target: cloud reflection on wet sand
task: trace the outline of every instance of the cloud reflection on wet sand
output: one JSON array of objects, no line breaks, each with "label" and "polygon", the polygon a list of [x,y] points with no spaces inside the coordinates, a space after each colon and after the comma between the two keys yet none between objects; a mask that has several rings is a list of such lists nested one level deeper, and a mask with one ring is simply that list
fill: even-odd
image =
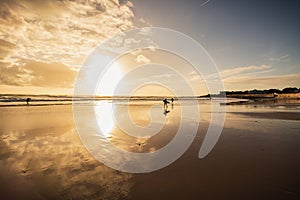
[{"label": "cloud reflection on wet sand", "polygon": [[[272,113],[292,112],[298,114],[297,110],[291,108],[251,106],[227,106],[226,120],[222,134],[217,144],[208,156],[203,159],[198,159],[198,153],[209,124],[211,111],[209,104],[203,101],[199,101],[201,115],[199,121],[187,118],[184,122],[191,126],[199,123],[199,129],[194,141],[190,147],[180,158],[170,165],[160,170],[145,174],[132,174],[120,172],[107,167],[93,158],[83,146],[76,132],[73,119],[71,106],[46,106],[0,107],[0,199],[6,199],[174,199],[222,199],[226,198],[233,199],[299,199],[299,153],[299,120],[275,118]],[[154,152],[161,148],[174,138],[180,117],[179,106],[175,103],[174,108],[170,107],[170,111],[165,117],[162,106],[153,108],[160,115],[158,119],[164,118],[166,123],[158,134],[150,138],[135,138],[126,134],[112,124],[105,138],[98,137],[99,141],[107,139],[120,148],[134,152]],[[143,103],[131,104],[130,110],[134,123],[150,129],[149,105]],[[116,108],[117,113],[122,113],[127,106],[117,103]],[[119,163],[126,163],[126,157],[115,157],[110,158]],[[87,119],[86,126],[89,126],[88,120],[89,112],[81,112]],[[190,109],[194,109],[194,105],[185,104]],[[185,131],[187,136],[190,131],[188,127]],[[98,151],[106,151],[105,146]]]},{"label": "cloud reflection on wet sand", "polygon": [[[38,199],[61,199],[100,199],[119,199],[127,196],[131,186],[130,179],[131,175],[126,173],[122,173],[107,167],[97,161],[89,154],[81,143],[76,133],[72,119],[71,106],[52,106],[50,107],[24,108],[20,107],[16,108],[2,108],[1,115],[1,141],[0,145],[1,151],[1,161],[0,165],[3,169],[1,175],[1,182],[11,181],[11,184],[7,184],[5,189],[0,196],[14,197],[14,195]],[[25,191],[21,188],[27,188]]]}]

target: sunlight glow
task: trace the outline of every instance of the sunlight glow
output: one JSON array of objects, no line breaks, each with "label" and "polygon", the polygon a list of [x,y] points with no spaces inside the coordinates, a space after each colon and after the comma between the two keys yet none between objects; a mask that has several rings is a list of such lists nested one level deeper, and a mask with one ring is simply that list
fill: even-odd
[{"label": "sunlight glow", "polygon": [[112,103],[106,102],[98,102],[96,106],[94,108],[97,119],[98,124],[102,134],[106,137],[110,136],[111,131],[114,129],[115,125],[113,114],[113,107]]},{"label": "sunlight glow", "polygon": [[122,69],[122,64],[121,66],[118,62],[114,62],[106,71],[102,77],[101,80],[99,80],[97,89],[96,94],[97,95],[108,96],[112,96],[116,87],[118,83],[121,79],[124,73]]}]

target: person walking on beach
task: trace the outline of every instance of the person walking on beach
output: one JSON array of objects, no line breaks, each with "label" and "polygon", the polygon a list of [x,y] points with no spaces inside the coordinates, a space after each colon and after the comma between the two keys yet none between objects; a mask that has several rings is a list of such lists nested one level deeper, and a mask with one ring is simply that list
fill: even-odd
[{"label": "person walking on beach", "polygon": [[29,100],[30,102],[31,98],[27,98],[26,101],[27,105],[29,105]]},{"label": "person walking on beach", "polygon": [[174,103],[174,98],[172,96],[171,100],[172,104],[171,102],[171,108],[173,109],[174,108],[174,104],[173,101]]},{"label": "person walking on beach", "polygon": [[168,104],[170,103],[166,98],[163,100],[164,104],[164,113],[163,113],[166,117],[167,115],[170,111],[168,109]]},{"label": "person walking on beach", "polygon": [[166,98],[163,100],[164,104],[164,108],[167,108],[169,106],[166,104],[170,103]]}]

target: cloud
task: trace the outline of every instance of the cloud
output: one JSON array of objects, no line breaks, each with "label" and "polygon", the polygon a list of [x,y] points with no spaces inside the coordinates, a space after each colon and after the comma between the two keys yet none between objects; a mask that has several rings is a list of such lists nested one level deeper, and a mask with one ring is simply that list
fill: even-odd
[{"label": "cloud", "polygon": [[152,24],[148,22],[143,18],[140,18],[135,20],[135,25],[136,23],[138,27],[148,27],[152,26]]},{"label": "cloud", "polygon": [[1,39],[0,40],[0,58],[1,60],[5,59],[6,56],[9,56],[10,52],[11,54],[13,50],[16,49],[17,46],[14,44]]},{"label": "cloud", "polygon": [[[225,90],[244,90],[257,88],[255,89],[277,88],[281,88],[300,85],[300,74],[294,74],[272,75],[270,74],[274,74],[275,70],[272,66],[268,65],[261,65],[257,66],[252,64],[251,66],[239,67],[223,70],[219,72],[225,87]],[[213,74],[205,78],[213,79],[217,78],[217,74]]]},{"label": "cloud", "polygon": [[28,61],[22,66],[15,65],[11,66],[7,65],[0,68],[0,84],[6,85],[17,86],[25,86],[48,87],[56,87],[61,88],[59,87],[65,88],[72,87],[76,75],[76,71],[71,70],[69,67],[60,63],[47,63],[32,61]]},{"label": "cloud", "polygon": [[243,76],[248,75],[256,73],[261,73],[266,71],[264,70],[269,70],[273,67],[268,65],[263,65],[259,66],[251,65],[253,66],[239,67],[238,67],[231,69],[224,70],[220,72],[221,77],[224,79],[235,76]]},{"label": "cloud", "polygon": [[3,62],[1,63],[0,72],[0,84],[6,85],[19,86],[26,84],[27,80],[26,76],[23,76],[27,74],[25,70],[22,67],[15,65],[11,67],[9,63],[5,63]]},{"label": "cloud", "polygon": [[133,20],[134,15],[130,8],[134,7],[130,1],[106,0],[92,0],[88,1],[80,0],[24,0],[20,1],[14,0],[2,0],[0,3],[0,84],[11,86],[67,87],[71,87],[76,73],[68,68],[74,69],[79,68],[87,56],[95,48],[104,40],[122,32],[134,28]]},{"label": "cloud", "polygon": [[278,57],[273,57],[269,58],[269,61],[276,62],[285,62],[289,61],[289,55],[285,54],[287,55],[285,55]]},{"label": "cloud", "polygon": [[265,76],[257,77],[253,76],[249,77],[238,77],[225,80],[225,85],[227,89],[231,90],[236,89],[234,90],[241,89],[241,90],[248,89],[254,89],[252,88],[260,89],[264,89],[272,87],[273,88],[282,88],[294,86],[299,86],[300,84],[300,73],[296,74],[292,74],[273,76]]},{"label": "cloud", "polygon": [[204,2],[201,4],[201,7],[204,6],[210,2],[212,0],[208,0]]},{"label": "cloud", "polygon": [[138,55],[135,60],[137,62],[135,63],[142,64],[146,64],[151,62],[152,61],[143,55]]},{"label": "cloud", "polygon": [[[121,4],[116,0],[105,0],[101,1],[95,0],[88,1],[74,0],[59,1],[45,0],[37,0],[33,1],[27,0],[22,1],[0,1],[0,35],[1,43],[6,42],[16,46],[18,49],[6,57],[5,61],[16,64],[16,58],[21,59],[29,59],[48,63],[53,62],[58,62],[70,66],[80,66],[85,57],[102,41],[107,38],[134,27],[133,22],[134,13],[129,9],[133,6],[128,2]],[[2,55],[3,49],[0,49]]]},{"label": "cloud", "polygon": [[300,85],[300,74],[287,74],[283,75],[271,76],[270,74],[273,70],[272,66],[266,65],[257,66],[253,65],[254,66],[240,67],[221,71],[220,74],[227,90],[243,90],[256,88],[259,89],[263,89],[272,87],[273,88],[282,88],[290,86],[295,86]]}]

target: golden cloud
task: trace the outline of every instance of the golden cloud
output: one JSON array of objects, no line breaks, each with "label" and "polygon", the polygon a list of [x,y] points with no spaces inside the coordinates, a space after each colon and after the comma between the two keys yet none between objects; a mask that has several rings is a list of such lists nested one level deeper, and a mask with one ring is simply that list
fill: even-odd
[{"label": "golden cloud", "polygon": [[[67,0],[63,1],[43,0],[33,0],[9,1],[5,0],[0,2],[0,68],[1,72],[0,81],[1,84],[17,85],[46,85],[46,80],[48,80],[50,85],[60,86],[64,81],[61,79],[67,79],[66,85],[68,85],[72,76],[63,78],[60,74],[62,70],[69,71],[61,74],[67,75],[74,74],[66,69],[66,67],[78,68],[91,51],[104,40],[126,30],[134,28],[133,21],[134,14],[130,9],[133,5],[128,1],[121,3],[117,0],[93,0],[89,1],[79,0]],[[49,78],[43,75],[47,70],[51,71]],[[56,79],[51,74],[53,74],[56,69]],[[24,63],[24,60],[29,61]],[[58,66],[62,67],[61,70]]]},{"label": "golden cloud", "polygon": [[29,61],[23,66],[14,65],[12,66],[2,66],[0,69],[0,84],[6,85],[19,86],[27,86],[48,87],[63,87],[65,88],[72,87],[76,76],[76,72],[65,65],[58,63],[46,63],[33,61]]}]

